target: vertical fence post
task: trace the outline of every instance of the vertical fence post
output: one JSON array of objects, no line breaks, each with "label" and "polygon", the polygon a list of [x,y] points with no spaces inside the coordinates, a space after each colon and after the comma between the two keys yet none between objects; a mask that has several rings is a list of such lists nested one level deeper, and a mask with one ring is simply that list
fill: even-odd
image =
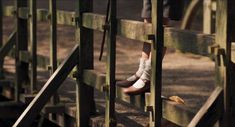
[{"label": "vertical fence post", "polygon": [[105,27],[106,25],[108,30],[107,35],[108,35],[106,39],[107,41],[107,52],[106,71],[106,79],[105,98],[106,102],[105,117],[105,126],[108,127],[115,127],[116,125],[115,107],[116,89],[115,84],[115,80],[116,54],[116,35],[117,29],[116,8],[117,5],[116,0],[110,0],[110,6],[108,18],[108,24],[105,24]]},{"label": "vertical fence post", "polygon": [[2,47],[3,43],[3,26],[2,28],[3,24],[3,5],[2,0],[0,0],[0,49]]},{"label": "vertical fence post", "polygon": [[[49,0],[49,13],[48,17],[50,21],[50,65],[49,67],[51,75],[53,74],[53,73],[57,68],[57,13],[56,9],[57,3],[56,5],[56,0]],[[57,92],[53,97],[52,99],[52,103],[54,104],[58,103],[59,99]]]},{"label": "vertical fence post", "polygon": [[203,33],[210,34],[214,32],[215,32],[215,21],[213,17],[214,11],[213,13],[212,7],[212,3],[213,5],[214,0],[204,0],[203,3]]},{"label": "vertical fence post", "polygon": [[151,88],[150,93],[151,91],[151,102],[152,110],[150,113],[150,127],[159,127],[161,126],[162,110],[162,101],[161,97],[162,83],[162,63],[163,49],[164,43],[163,19],[163,0],[152,0],[152,16],[153,32],[155,35],[155,40],[153,44],[152,42],[152,51],[151,49],[152,57],[152,69]]},{"label": "vertical fence post", "polygon": [[17,31],[16,36],[16,48],[15,59],[16,71],[15,88],[15,97],[16,101],[19,101],[19,94],[23,91],[22,86],[27,84],[29,83],[28,70],[28,63],[21,61],[20,61],[19,57],[20,51],[27,51],[28,49],[28,31],[27,26],[28,24],[27,19],[20,18],[18,15],[19,15],[19,11],[21,7],[27,7],[28,4],[27,1],[23,0],[15,0],[16,8],[16,27]]},{"label": "vertical fence post", "polygon": [[234,122],[233,120],[235,117],[235,106],[234,99],[235,93],[234,95],[235,83],[234,75],[235,73],[235,66],[231,59],[231,46],[235,41],[235,36],[234,38],[235,32],[235,24],[234,26],[235,18],[235,10],[234,5],[235,7],[235,1],[233,0],[217,0],[216,24],[216,42],[219,46],[218,53],[215,55],[217,56],[216,61],[217,61],[216,68],[217,72],[216,74],[217,78],[216,80],[216,84],[224,88],[224,111],[223,122],[221,126],[227,127],[234,126]]},{"label": "vertical fence post", "polygon": [[[0,0],[0,50],[2,48],[3,44],[3,7],[2,0]],[[3,61],[5,60],[1,59],[0,60],[0,78],[1,80],[4,76],[3,65]]]},{"label": "vertical fence post", "polygon": [[37,21],[37,17],[36,4],[36,0],[29,0],[30,13],[29,14],[29,24],[30,38],[29,42],[30,40],[31,54],[31,77],[30,75],[31,79],[29,80],[31,80],[30,91],[32,95],[33,93],[36,89],[37,79],[37,23],[36,25]]},{"label": "vertical fence post", "polygon": [[92,69],[94,68],[93,55],[93,30],[88,29],[83,27],[82,24],[83,20],[82,15],[85,12],[92,12],[93,10],[93,0],[76,0],[75,7],[75,17],[74,17],[76,32],[75,30],[76,36],[75,34],[76,41],[79,45],[79,62],[77,68],[77,80],[76,93],[77,121],[77,125],[78,127],[82,127],[89,126],[89,119],[91,115],[94,111],[95,110],[94,93],[94,89],[90,86],[86,85],[82,80],[83,72],[84,69]]},{"label": "vertical fence post", "polygon": [[[49,0],[49,13],[48,17],[50,22],[50,64],[48,69],[50,70],[51,75],[54,73],[57,68],[57,4],[56,0]],[[54,105],[59,103],[59,96],[57,92],[56,92],[52,98],[51,101],[52,105],[53,103]],[[52,119],[55,120],[57,119],[55,114],[52,114]]]},{"label": "vertical fence post", "polygon": [[50,20],[50,68],[52,73],[56,70],[57,66],[57,21],[56,6],[56,0],[49,0],[49,16],[48,16]]}]

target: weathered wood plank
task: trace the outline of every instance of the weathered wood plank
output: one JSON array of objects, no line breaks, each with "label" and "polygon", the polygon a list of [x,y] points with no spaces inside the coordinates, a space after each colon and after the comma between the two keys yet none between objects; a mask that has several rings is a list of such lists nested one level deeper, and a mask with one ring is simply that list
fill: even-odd
[{"label": "weathered wood plank", "polygon": [[[217,109],[218,108],[223,109],[222,100],[223,102],[223,89],[220,87],[216,87],[215,89],[207,100],[206,102],[197,113],[189,124],[188,127],[208,127],[213,126],[220,117],[221,117],[222,111]],[[218,106],[219,104],[219,108]]]},{"label": "weathered wood plank", "polygon": [[30,63],[32,60],[30,52],[26,51],[20,51],[19,54],[19,60],[26,63]]},{"label": "weathered wood plank", "polygon": [[[165,27],[164,32],[164,34],[165,46],[168,47],[177,49],[183,52],[189,52],[202,55],[208,55],[208,46],[209,46],[215,43],[214,37],[213,35],[205,34],[197,32],[186,30],[182,30],[170,27]],[[117,30],[117,35],[131,39],[152,43],[148,40],[147,40],[146,36],[150,34],[153,34],[152,29],[152,25],[147,23],[142,23],[144,22],[130,20],[122,19],[118,19],[117,22],[118,25]],[[105,16],[91,13],[84,13],[83,16],[83,26],[88,28],[93,29],[100,31],[103,31],[102,26],[103,24],[104,26]],[[140,29],[142,30],[137,30],[135,29]]]},{"label": "weathered wood plank", "polygon": [[15,7],[13,6],[3,6],[3,16],[14,16],[15,14]]},{"label": "weathered wood plank", "polygon": [[[169,27],[165,27],[164,40],[165,38],[165,46],[178,49],[183,52],[189,52],[197,54],[206,55],[208,55],[207,47],[214,43],[215,43],[214,36],[215,35],[204,34],[187,30],[182,30],[174,28]],[[151,41],[147,40],[146,35],[151,34],[153,34],[152,29],[152,25],[150,24],[143,23],[143,22],[124,19],[117,19],[117,25],[118,23],[117,31],[117,35],[131,39],[137,40],[151,43],[149,42]],[[96,30],[101,31],[103,31],[102,25],[103,26],[105,21],[105,17],[106,16],[97,14],[89,13],[83,13],[83,26],[87,28]],[[74,12],[64,11],[58,11],[57,14],[57,22],[58,24],[67,25],[75,25],[75,14]],[[48,10],[42,9],[38,9],[37,14],[38,12],[38,21],[45,21],[47,20]],[[10,11],[5,11],[5,17],[9,12]],[[9,7],[5,10],[9,10],[13,8]],[[136,29],[141,29],[141,31],[137,31]],[[133,32],[128,32],[131,31]]]},{"label": "weathered wood plank", "polygon": [[[43,56],[41,55],[37,55],[37,63],[38,67],[45,69],[47,69],[49,64],[50,64],[50,62],[49,57]],[[8,54],[8,56],[12,57],[12,59],[15,55],[15,48],[14,48],[10,50]],[[58,66],[62,61],[63,60],[58,60],[58,64],[57,62]]]},{"label": "weathered wood plank", "polygon": [[214,36],[212,35],[204,34],[196,32],[184,30],[180,30],[172,28],[165,28],[164,38],[165,46],[168,47],[176,49],[182,52],[187,52],[196,54],[201,55],[209,55],[208,48],[210,46],[214,44],[215,42]]},{"label": "weathered wood plank", "polygon": [[84,70],[83,77],[83,79],[84,83],[93,87],[100,91],[103,91],[103,87],[105,84],[105,74],[101,74],[94,70]]},{"label": "weathered wood plank", "polygon": [[57,12],[57,23],[63,25],[75,26],[75,19],[76,21],[75,16],[75,12],[72,12],[59,10]]},{"label": "weathered wood plank", "polygon": [[124,93],[123,94],[122,88],[118,87],[115,89],[117,89],[117,93],[116,93],[118,101],[119,100],[121,100],[126,102],[137,107],[142,110],[144,110],[145,106],[145,96],[144,94],[136,95],[128,95]]},{"label": "weathered wood plank", "polygon": [[[145,23],[138,21],[129,20],[123,19],[117,19],[117,35],[129,38],[129,39],[133,39],[141,41],[144,41],[151,42],[145,38],[146,35],[154,33],[152,31],[152,25],[150,24]],[[105,17],[106,16],[97,14],[91,13],[84,13],[83,16],[83,26],[88,28],[100,31],[103,31],[103,27],[102,27],[105,23]],[[142,29],[140,31],[136,30],[138,29]]]},{"label": "weathered wood plank", "polygon": [[[189,109],[183,105],[178,104],[174,102],[166,100],[163,100],[162,105],[163,118],[176,124],[180,126],[184,126],[184,127],[188,125],[194,116],[196,114]],[[150,99],[150,93],[146,93],[145,96],[146,106],[149,106],[151,104]]]},{"label": "weathered wood plank", "polygon": [[21,7],[19,8],[17,13],[19,18],[24,19],[28,19],[29,17],[29,8],[27,7]]}]

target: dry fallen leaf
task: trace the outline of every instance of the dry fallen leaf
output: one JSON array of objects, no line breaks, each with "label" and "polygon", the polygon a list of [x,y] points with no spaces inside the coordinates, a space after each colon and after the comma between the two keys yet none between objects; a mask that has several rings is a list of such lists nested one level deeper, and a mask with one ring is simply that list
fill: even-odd
[{"label": "dry fallen leaf", "polygon": [[170,99],[169,100],[173,101],[179,104],[185,104],[185,101],[181,98],[177,96],[172,96],[168,98]]}]

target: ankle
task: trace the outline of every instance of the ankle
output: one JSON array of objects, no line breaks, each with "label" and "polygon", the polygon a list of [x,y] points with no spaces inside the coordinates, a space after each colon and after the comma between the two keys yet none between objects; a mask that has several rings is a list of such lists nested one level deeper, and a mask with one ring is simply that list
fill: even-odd
[{"label": "ankle", "polygon": [[145,63],[145,67],[143,73],[140,78],[144,80],[150,80],[151,74],[151,60],[147,60]]}]

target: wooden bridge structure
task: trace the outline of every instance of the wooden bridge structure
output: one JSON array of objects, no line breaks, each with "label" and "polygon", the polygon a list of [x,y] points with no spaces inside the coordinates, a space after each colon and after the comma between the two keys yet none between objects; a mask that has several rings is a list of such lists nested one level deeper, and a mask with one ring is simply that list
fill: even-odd
[{"label": "wooden bridge structure", "polygon": [[[187,30],[163,27],[163,0],[152,0],[152,24],[147,24],[142,22],[117,18],[116,14],[117,10],[117,5],[116,0],[110,0],[109,5],[110,8],[107,17],[107,21],[105,21],[106,16],[93,13],[92,0],[76,0],[74,4],[75,6],[75,11],[71,12],[56,9],[56,0],[48,0],[49,4],[49,10],[36,8],[36,0],[15,0],[14,6],[3,6],[1,0],[0,3],[0,69],[1,79],[0,83],[1,89],[10,84],[14,89],[14,100],[0,102],[1,117],[6,117],[13,118],[15,114],[19,113],[19,108],[24,110],[14,123],[13,127],[24,127],[31,126],[40,115],[39,126],[45,122],[46,114],[51,114],[52,120],[58,115],[68,113],[65,104],[61,105],[58,98],[57,90],[65,79],[71,75],[76,81],[76,112],[73,116],[73,120],[66,118],[66,115],[62,115],[63,119],[63,126],[75,126],[84,127],[89,126],[90,117],[94,112],[95,107],[94,94],[94,88],[99,91],[105,93],[105,123],[100,126],[113,127],[117,125],[115,110],[116,89],[115,85],[116,39],[117,35],[127,38],[152,43],[152,73],[150,93],[145,93],[145,108],[150,117],[149,126],[154,127],[161,127],[162,117],[180,126],[199,127],[212,126],[216,123],[222,127],[229,127],[234,126],[233,119],[235,115],[235,101],[234,97],[235,81],[234,75],[235,71],[235,67],[232,50],[233,48],[232,44],[235,40],[234,36],[235,32],[234,26],[235,18],[235,0],[217,0],[215,34],[209,34],[194,32]],[[174,104],[162,99],[162,50],[164,46],[177,49],[183,52],[188,52],[200,55],[211,56],[215,61],[216,79],[216,87],[206,102],[196,114],[192,114],[179,108]],[[67,58],[62,61],[58,62],[56,56],[57,33],[56,35],[57,24],[74,26],[76,30],[74,35],[77,43]],[[93,30],[103,31],[107,30],[106,37],[107,53],[106,70],[106,74],[102,75],[94,70],[93,41]],[[50,21],[50,59],[37,54],[37,44],[36,27],[38,21]],[[15,81],[12,83],[4,78],[4,72],[3,68],[4,58],[10,54],[15,60]],[[15,20],[15,28],[5,43],[3,43],[2,34],[3,16],[13,16]],[[51,76],[39,91],[36,90],[37,82],[37,66],[46,68],[50,70]],[[135,29],[130,33],[128,30]],[[54,124],[48,126],[55,126]]]}]

